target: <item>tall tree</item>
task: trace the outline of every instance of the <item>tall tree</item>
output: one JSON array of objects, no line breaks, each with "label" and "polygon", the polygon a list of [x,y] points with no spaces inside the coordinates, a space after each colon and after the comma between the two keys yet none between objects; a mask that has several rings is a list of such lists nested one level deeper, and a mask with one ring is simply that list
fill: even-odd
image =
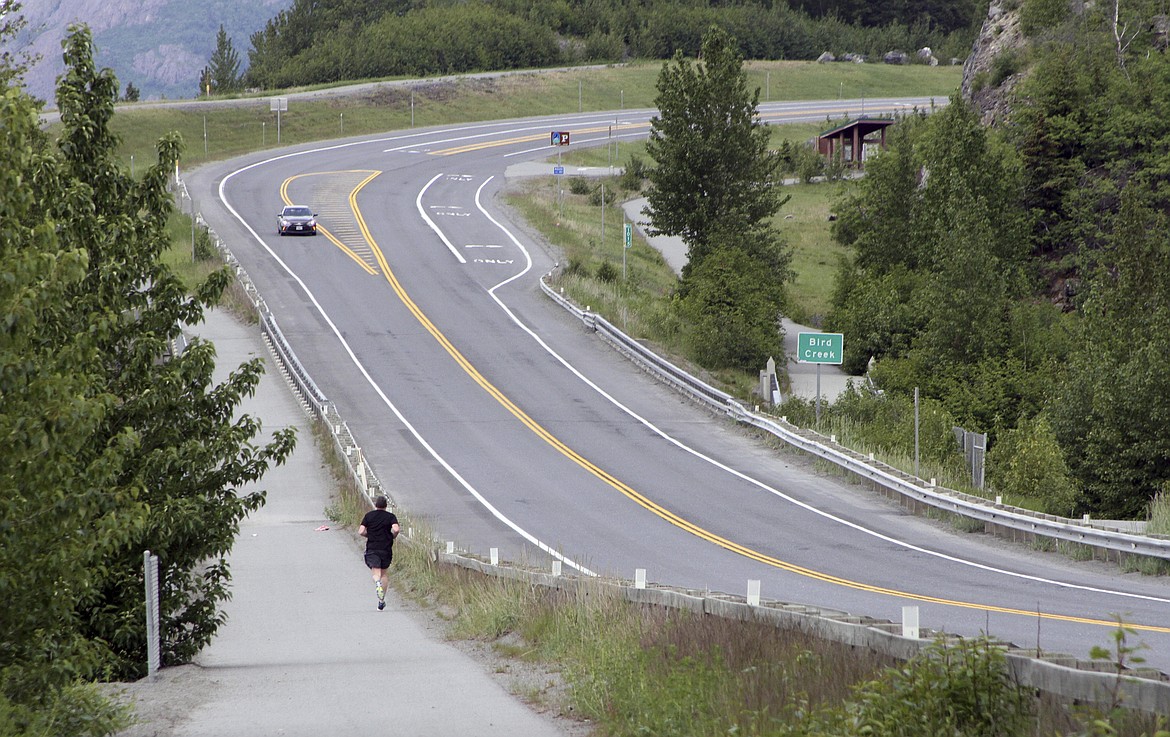
[{"label": "tall tree", "polygon": [[[81,285],[91,265],[88,252],[62,234],[59,220],[42,206],[41,196],[48,192],[85,212],[86,191],[68,176],[39,128],[34,101],[10,86],[0,96],[0,275],[0,398],[0,602],[0,713],[17,724],[35,724],[39,714],[56,713],[66,717],[76,709],[67,691],[74,680],[100,671],[104,648],[81,635],[77,603],[91,584],[91,571],[144,526],[148,514],[136,487],[117,478],[137,438],[130,432],[112,435],[102,427],[118,397],[102,389],[95,360],[100,354],[97,324],[90,330],[76,330],[69,295]],[[105,734],[96,721],[79,734]],[[108,441],[99,449],[92,444],[99,433]]]},{"label": "tall tree", "polygon": [[[224,383],[213,384],[214,346],[198,341],[180,355],[168,358],[168,346],[185,324],[196,324],[231,276],[220,270],[188,296],[160,257],[170,245],[165,224],[173,205],[166,186],[180,149],[175,135],[160,141],[158,162],[140,181],[130,177],[116,157],[118,140],[109,130],[118,84],[110,72],[94,69],[89,31],[74,27],[65,44],[66,71],[57,87],[62,129],[55,143],[39,130],[34,102],[10,86],[0,98],[0,274],[0,389],[5,409],[0,415],[0,563],[0,714],[25,716],[78,705],[66,695],[74,680],[105,676],[132,677],[144,670],[146,642],[142,608],[142,550],[160,554],[163,574],[162,620],[166,663],[182,662],[208,641],[223,619],[218,606],[227,595],[226,556],[243,517],[264,502],[264,491],[239,492],[240,485],[259,480],[270,465],[283,462],[294,446],[294,434],[280,430],[268,444],[254,444],[260,422],[237,411],[242,397],[254,390],[262,369],[258,360],[242,365]],[[106,734],[109,723],[91,720],[83,726],[53,728],[51,733]]]},{"label": "tall tree", "polygon": [[768,150],[769,131],[758,120],[759,88],[749,95],[742,59],[733,37],[713,26],[703,40],[702,63],[690,62],[679,53],[664,66],[657,83],[659,114],[652,119],[648,151],[658,164],[649,174],[648,207],[652,233],[681,236],[688,248],[688,261],[683,270],[679,306],[690,327],[691,355],[708,367],[758,368],[769,356],[779,352],[781,330],[779,320],[791,255],[770,220],[786,200],[778,189],[779,153]]},{"label": "tall tree", "polygon": [[1165,430],[1170,419],[1170,376],[1164,366],[1170,343],[1170,221],[1141,202],[1144,195],[1135,184],[1125,189],[1115,234],[1102,256],[1102,264],[1092,275],[1081,311],[1081,328],[1066,379],[1050,409],[1052,425],[1075,479],[1083,491],[1081,507],[1095,515],[1141,518],[1150,499],[1170,480],[1170,441]]},{"label": "tall tree", "polygon": [[216,46],[208,65],[208,80],[213,91],[221,94],[237,90],[241,87],[240,58],[232,42],[221,23],[217,35]]},{"label": "tall tree", "polygon": [[742,58],[732,37],[717,27],[712,27],[703,42],[701,63],[688,60],[680,53],[664,66],[657,82],[657,115],[652,118],[647,150],[657,164],[650,172],[647,199],[652,234],[679,236],[688,244],[688,263],[683,272],[684,283],[692,270],[719,247],[713,235],[735,229],[747,232],[773,216],[786,200],[777,187],[779,156],[768,148],[769,132],[758,118],[759,88],[749,94]]},{"label": "tall tree", "polygon": [[99,344],[100,388],[119,399],[79,460],[99,452],[121,434],[130,433],[137,441],[116,477],[149,505],[150,515],[143,530],[107,557],[80,603],[83,634],[110,647],[108,667],[125,676],[141,672],[146,639],[139,614],[142,549],[159,554],[163,571],[162,617],[168,662],[184,662],[208,642],[222,621],[217,605],[226,597],[229,574],[225,559],[241,519],[263,503],[264,491],[238,492],[239,486],[259,479],[270,464],[282,462],[295,445],[293,434],[282,430],[268,445],[256,447],[251,440],[260,430],[259,421],[246,415],[233,420],[238,403],[255,388],[263,368],[255,361],[242,365],[223,385],[213,385],[214,347],[200,341],[169,361],[159,361],[184,325],[200,323],[204,309],[216,301],[231,276],[218,270],[189,297],[161,258],[170,245],[165,222],[174,205],[166,184],[181,150],[177,135],[164,138],[158,145],[158,163],[139,181],[134,181],[117,161],[117,139],[109,129],[118,85],[109,70],[95,70],[89,32],[76,28],[66,43],[66,70],[56,95],[64,129],[59,144],[63,168],[88,196],[83,202],[61,200],[48,192],[41,195],[65,240],[85,247],[91,267],[84,280],[68,295],[78,332],[94,332],[93,323],[101,327]]}]

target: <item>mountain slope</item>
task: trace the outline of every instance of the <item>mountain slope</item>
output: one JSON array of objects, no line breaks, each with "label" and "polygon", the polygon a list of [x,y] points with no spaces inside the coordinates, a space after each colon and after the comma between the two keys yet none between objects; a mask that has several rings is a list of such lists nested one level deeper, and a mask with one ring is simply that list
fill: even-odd
[{"label": "mountain slope", "polygon": [[94,35],[97,65],[113,68],[123,89],[130,82],[141,91],[142,99],[196,97],[199,75],[214,50],[216,33],[222,23],[246,66],[251,35],[293,0],[25,0],[22,14],[29,23],[20,36],[8,44],[8,49],[39,54],[41,59],[24,78],[29,92],[54,106],[55,79],[63,71],[61,44],[71,23],[87,23]]}]

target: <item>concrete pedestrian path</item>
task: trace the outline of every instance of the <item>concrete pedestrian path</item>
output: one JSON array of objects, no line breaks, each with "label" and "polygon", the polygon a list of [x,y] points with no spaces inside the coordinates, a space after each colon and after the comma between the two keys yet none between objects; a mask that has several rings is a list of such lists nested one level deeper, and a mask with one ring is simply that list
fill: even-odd
[{"label": "concrete pedestrian path", "polygon": [[223,313],[213,312],[192,331],[214,342],[217,352],[217,380],[254,355],[264,357],[267,370],[255,396],[245,401],[242,411],[262,419],[265,435],[287,426],[297,427],[298,445],[288,464],[270,470],[260,486],[268,490],[267,505],[244,521],[231,557],[232,597],[224,606],[228,622],[192,665],[162,669],[157,676],[127,686],[127,696],[138,701],[141,723],[122,736],[174,735],[180,737],[258,737],[266,735],[305,736],[387,734],[427,737],[451,735],[554,737],[583,733],[582,725],[539,713],[508,691],[507,677],[443,638],[442,625],[390,590],[385,611],[378,611],[371,578],[361,559],[359,540],[352,530],[339,529],[324,516],[333,484],[314,441],[308,419],[277,371],[255,328],[242,325]]}]

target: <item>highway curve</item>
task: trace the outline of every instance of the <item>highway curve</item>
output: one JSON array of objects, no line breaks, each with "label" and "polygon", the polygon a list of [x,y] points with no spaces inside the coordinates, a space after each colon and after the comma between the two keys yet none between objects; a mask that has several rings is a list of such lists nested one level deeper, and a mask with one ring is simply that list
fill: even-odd
[{"label": "highway curve", "polygon": [[[1149,665],[1170,672],[1170,583],[1004,544],[986,536],[958,534],[815,469],[805,458],[771,449],[653,382],[540,293],[538,279],[558,258],[498,201],[509,165],[551,157],[550,132],[571,131],[573,147],[646,136],[649,110],[636,110],[415,129],[257,154],[184,174],[200,210],[248,271],[298,356],[327,396],[336,403],[371,463],[410,518],[472,553],[544,564],[555,557],[582,571],[633,578],[635,569],[646,568],[648,581],[694,589],[744,594],[748,580],[760,580],[761,596],[899,621],[903,605],[918,605],[922,627],[972,635],[985,632],[1020,645],[1087,658],[1090,646],[1109,644],[1117,615],[1135,628]],[[767,121],[814,120],[860,111],[860,101],[762,104]],[[274,215],[287,203],[308,204],[321,216],[317,237],[278,237]],[[866,113],[926,104],[924,100],[870,101]]]}]

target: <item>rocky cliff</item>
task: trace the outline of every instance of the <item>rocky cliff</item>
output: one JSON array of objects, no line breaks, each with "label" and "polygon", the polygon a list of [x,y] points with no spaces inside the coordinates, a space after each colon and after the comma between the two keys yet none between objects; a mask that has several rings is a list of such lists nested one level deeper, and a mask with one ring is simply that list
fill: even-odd
[{"label": "rocky cliff", "polygon": [[1018,3],[1010,3],[1015,7],[1009,10],[1001,0],[992,0],[987,16],[964,64],[961,92],[963,98],[973,102],[984,124],[993,125],[1004,122],[1010,113],[1010,101],[1013,89],[1023,76],[1012,60],[1028,44],[1020,29]]},{"label": "rocky cliff", "polygon": [[98,66],[113,68],[123,89],[130,82],[141,91],[142,99],[175,99],[196,97],[199,75],[214,50],[217,30],[223,24],[246,67],[250,36],[281,10],[291,5],[292,0],[25,0],[21,13],[28,23],[21,35],[6,45],[9,50],[31,52],[42,57],[24,78],[29,92],[54,106],[55,80],[62,71],[61,44],[71,23],[86,23],[93,33]]}]

